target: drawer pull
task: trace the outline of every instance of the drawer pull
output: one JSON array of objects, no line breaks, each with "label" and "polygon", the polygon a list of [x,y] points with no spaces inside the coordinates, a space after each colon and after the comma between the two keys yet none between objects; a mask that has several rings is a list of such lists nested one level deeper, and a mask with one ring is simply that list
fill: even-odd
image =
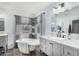
[{"label": "drawer pull", "polygon": [[54,43],[49,43],[52,44]]},{"label": "drawer pull", "polygon": [[68,53],[67,51],[67,55],[70,55],[69,51]]}]

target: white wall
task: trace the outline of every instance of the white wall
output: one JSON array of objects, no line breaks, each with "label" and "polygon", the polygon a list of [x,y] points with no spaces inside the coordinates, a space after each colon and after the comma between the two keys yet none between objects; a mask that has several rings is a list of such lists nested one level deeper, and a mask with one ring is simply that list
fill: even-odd
[{"label": "white wall", "polygon": [[10,13],[9,12],[9,11],[2,9],[0,9],[0,19],[1,17],[4,18],[5,22],[5,33],[9,34],[8,35],[8,47],[9,49],[14,47],[15,34],[15,21],[14,16]]},{"label": "white wall", "polygon": [[45,34],[50,34],[51,32],[51,25],[52,21],[51,17],[53,14],[53,10],[52,6],[54,5],[50,4],[45,10],[44,13],[45,11]]},{"label": "white wall", "polygon": [[41,13],[42,9],[49,5],[51,2],[7,2],[3,3],[5,2],[0,2],[0,8],[3,8],[9,10],[9,12],[12,12],[17,15],[31,17],[35,17]]}]

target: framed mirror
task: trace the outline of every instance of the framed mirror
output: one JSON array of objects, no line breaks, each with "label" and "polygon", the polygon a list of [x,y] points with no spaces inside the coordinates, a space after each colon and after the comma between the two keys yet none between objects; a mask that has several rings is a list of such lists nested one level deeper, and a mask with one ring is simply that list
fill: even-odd
[{"label": "framed mirror", "polygon": [[79,34],[79,20],[73,20],[72,23],[72,33],[76,33]]},{"label": "framed mirror", "polygon": [[5,30],[5,25],[4,18],[0,18],[0,32],[6,31]]}]

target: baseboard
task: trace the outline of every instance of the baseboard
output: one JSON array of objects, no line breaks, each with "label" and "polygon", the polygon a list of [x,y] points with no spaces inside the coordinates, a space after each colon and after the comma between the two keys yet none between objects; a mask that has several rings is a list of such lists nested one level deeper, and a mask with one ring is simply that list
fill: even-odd
[{"label": "baseboard", "polygon": [[10,44],[9,46],[8,44],[8,49],[10,49],[14,48],[14,44]]}]

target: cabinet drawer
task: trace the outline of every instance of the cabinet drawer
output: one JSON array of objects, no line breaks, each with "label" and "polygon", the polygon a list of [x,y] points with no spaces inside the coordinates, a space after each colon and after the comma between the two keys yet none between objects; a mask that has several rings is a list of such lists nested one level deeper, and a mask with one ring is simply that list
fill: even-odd
[{"label": "cabinet drawer", "polygon": [[60,44],[54,43],[52,47],[53,53],[52,52],[53,56],[61,56],[61,48]]},{"label": "cabinet drawer", "polygon": [[79,56],[79,48],[77,51],[77,56]]},{"label": "cabinet drawer", "polygon": [[77,50],[73,48],[66,46],[64,46],[63,49],[63,55],[66,56],[77,56]]}]

